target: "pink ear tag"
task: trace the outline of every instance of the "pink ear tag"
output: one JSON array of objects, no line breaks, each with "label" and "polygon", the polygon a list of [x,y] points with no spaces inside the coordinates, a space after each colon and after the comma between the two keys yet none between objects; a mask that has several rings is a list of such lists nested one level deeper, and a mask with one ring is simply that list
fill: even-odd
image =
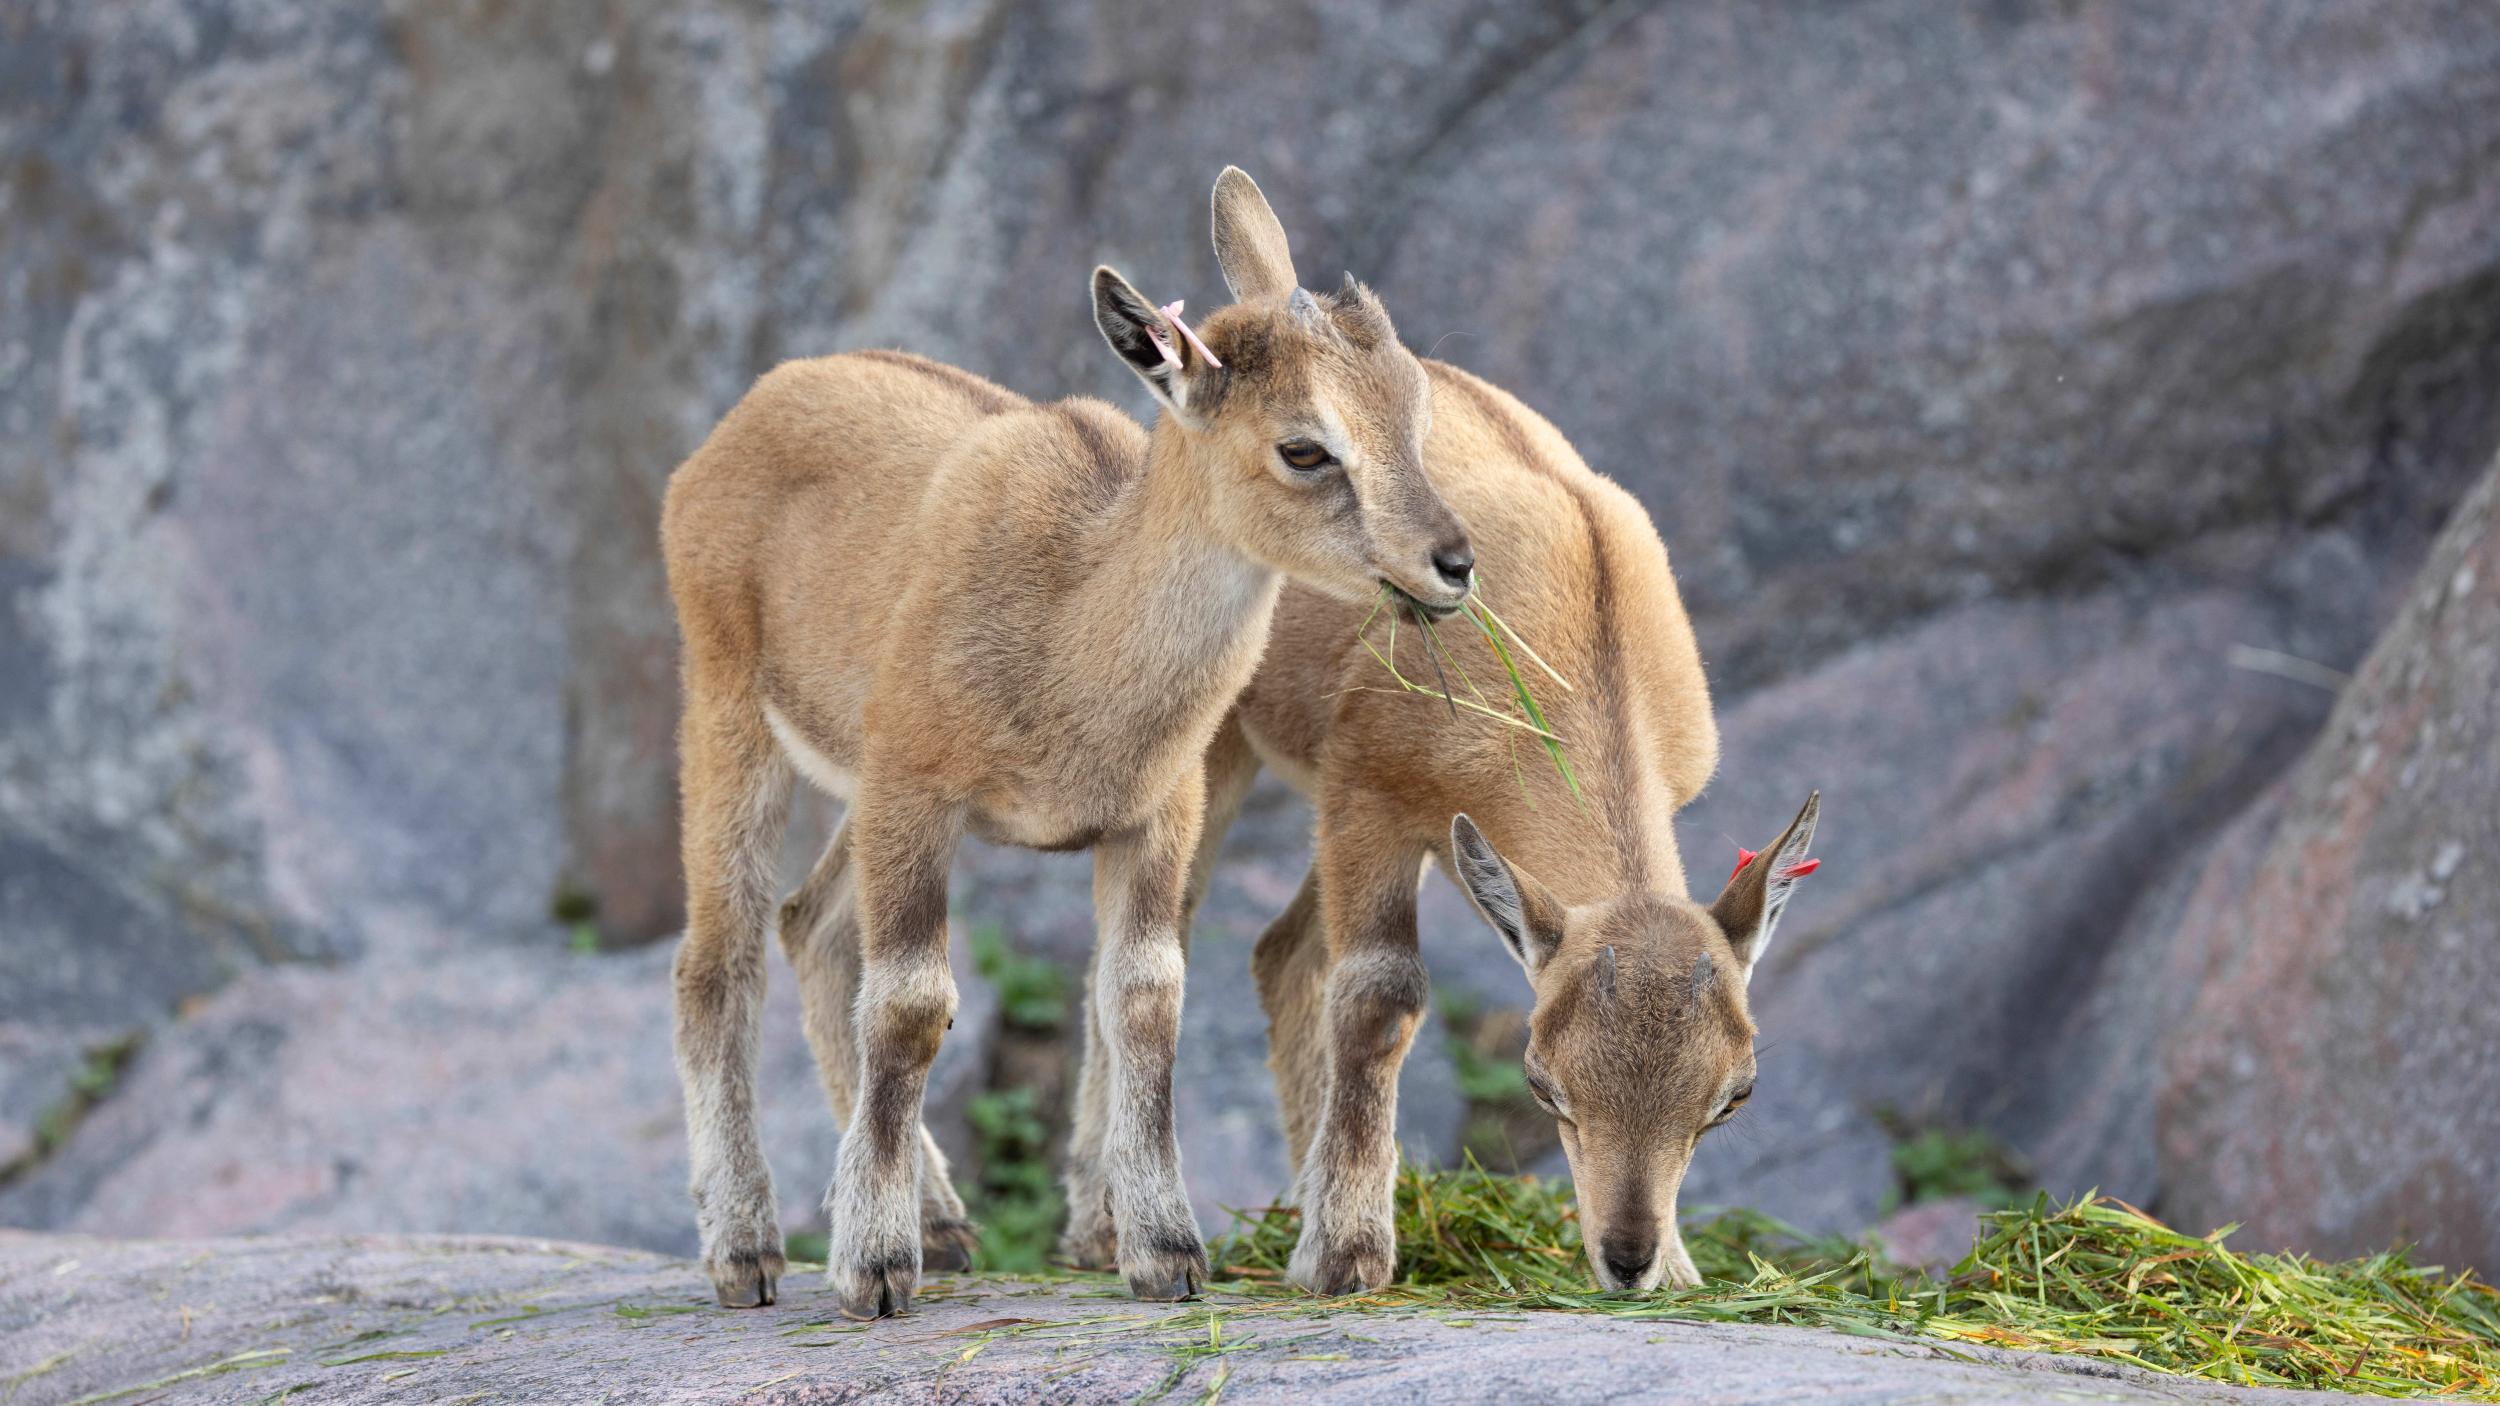
[{"label": "pink ear tag", "polygon": [[[1186,300],[1178,300],[1160,309],[1193,349],[1212,367],[1221,369],[1223,364],[1184,321],[1181,316]],[[1174,352],[1158,334],[1155,340],[1167,363],[1177,367],[1181,364]]]}]

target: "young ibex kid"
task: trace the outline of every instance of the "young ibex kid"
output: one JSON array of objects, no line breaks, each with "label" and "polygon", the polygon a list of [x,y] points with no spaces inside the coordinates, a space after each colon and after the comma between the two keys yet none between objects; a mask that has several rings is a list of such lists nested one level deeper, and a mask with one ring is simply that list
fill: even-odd
[{"label": "young ibex kid", "polygon": [[[1600,1286],[1627,1289],[1696,1282],[1676,1225],[1677,1191],[1698,1138],[1744,1104],[1755,1078],[1747,984],[1799,875],[1818,811],[1815,800],[1707,906],[1689,896],[1671,821],[1714,772],[1718,739],[1696,644],[1656,529],[1636,499],[1590,470],[1551,424],[1505,393],[1458,369],[1427,361],[1435,412],[1425,460],[1449,501],[1476,526],[1483,599],[1573,686],[1566,691],[1521,660],[1584,792],[1575,800],[1534,737],[1398,689],[1356,636],[1372,606],[1287,590],[1262,668],[1210,752],[1203,868],[1262,762],[1315,801],[1316,858],[1299,894],[1256,944],[1254,967],[1304,1221],[1290,1276],[1324,1294],[1371,1290],[1392,1276],[1395,1081],[1429,993],[1417,948],[1416,899],[1421,865],[1435,860],[1452,874],[1525,968],[1535,992],[1525,1076],[1535,1097],[1556,1119],[1575,1182],[1589,1261]],[[1464,621],[1438,627],[1457,662],[1447,681],[1467,698],[1460,670],[1498,704],[1508,678],[1476,626]],[[1405,678],[1434,680],[1420,629],[1402,621],[1395,660]],[[1385,615],[1369,633],[1386,646]]]},{"label": "young ibex kid", "polygon": [[845,1315],[870,1318],[907,1309],[926,1252],[960,1265],[972,1234],[919,1116],[926,1074],[957,1001],[946,954],[947,869],[961,833],[1044,849],[1093,848],[1099,933],[1092,997],[1108,1054],[1100,1156],[1126,1284],[1142,1298],[1183,1298],[1202,1282],[1205,1252],[1181,1182],[1169,1087],[1181,1002],[1180,909],[1202,818],[1204,749],[1259,658],[1283,574],[1338,599],[1369,599],[1385,583],[1426,608],[1449,611],[1464,598],[1472,562],[1463,529],[1423,474],[1426,380],[1374,297],[1358,286],[1323,299],[1298,290],[1281,226],[1248,176],[1228,168],[1214,190],[1215,249],[1236,301],[1193,332],[1107,267],[1092,276],[1096,324],[1163,407],[1152,436],[1108,405],[1085,398],[1038,406],[965,372],[891,351],[787,363],[765,376],[672,478],[662,519],[669,578],[684,637],[682,772],[690,922],[675,968],[677,1035],[704,1263],[723,1305],[772,1303],[783,1262],[772,1182],[758,1142],[752,1087],[772,868],[792,769],[849,802],[843,826],[782,914],[781,937],[802,983],[807,1032],[845,1136],[830,1192],[829,1278]]}]

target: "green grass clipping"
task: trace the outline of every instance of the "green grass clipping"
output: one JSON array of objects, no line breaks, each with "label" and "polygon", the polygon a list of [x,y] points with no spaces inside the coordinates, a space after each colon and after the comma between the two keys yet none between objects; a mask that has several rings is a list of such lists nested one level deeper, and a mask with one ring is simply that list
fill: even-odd
[{"label": "green grass clipping", "polygon": [[[2500,1291],[2473,1276],[2413,1265],[2401,1251],[2332,1264],[2297,1255],[2238,1254],[2224,1245],[2231,1226],[2201,1237],[2182,1234],[2123,1202],[2091,1195],[2061,1205],[2042,1193],[2025,1205],[1979,1215],[1972,1252],[1948,1272],[1933,1276],[1889,1266],[1867,1243],[1803,1233],[1762,1215],[1738,1211],[1686,1223],[1683,1234],[1704,1285],[1637,1295],[1592,1290],[1568,1186],[1470,1168],[1452,1171],[1401,1170],[1396,1197],[1401,1278],[1385,1289],[1329,1306],[1430,1307],[1465,1311],[1560,1310],[1634,1319],[1794,1324],[1895,1339],[1925,1339],[2110,1358],[2163,1373],[2236,1384],[2281,1386],[2394,1396],[2500,1400]],[[1298,1210],[1273,1208],[1241,1216],[1218,1248],[1218,1274],[1254,1292],[1290,1292],[1282,1275],[1300,1230]]]}]

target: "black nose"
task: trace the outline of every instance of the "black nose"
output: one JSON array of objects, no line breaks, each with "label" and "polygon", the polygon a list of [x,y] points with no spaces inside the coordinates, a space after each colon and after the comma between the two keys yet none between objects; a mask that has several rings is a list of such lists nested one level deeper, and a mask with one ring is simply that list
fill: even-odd
[{"label": "black nose", "polygon": [[1454,588],[1463,590],[1468,587],[1475,564],[1475,560],[1470,543],[1462,538],[1453,543],[1445,544],[1435,549],[1432,554],[1433,565],[1445,583]]},{"label": "black nose", "polygon": [[1601,1240],[1601,1257],[1619,1286],[1630,1287],[1637,1284],[1650,1267],[1656,1253],[1656,1243],[1653,1238],[1609,1232]]}]

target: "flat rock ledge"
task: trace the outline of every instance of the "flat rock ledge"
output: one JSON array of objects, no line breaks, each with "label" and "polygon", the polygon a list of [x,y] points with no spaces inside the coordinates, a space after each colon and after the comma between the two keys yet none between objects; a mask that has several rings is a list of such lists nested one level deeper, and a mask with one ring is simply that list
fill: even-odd
[{"label": "flat rock ledge", "polygon": [[1612,1321],[1584,1315],[1317,1314],[1221,1294],[1191,1305],[1143,1305],[1098,1286],[941,1278],[913,1316],[871,1326],[843,1322],[809,1273],[793,1277],[778,1308],[734,1313],[712,1307],[688,1261],[608,1247],[503,1237],[397,1235],[138,1241],[0,1231],[0,1399],[11,1405],[119,1402],[657,1402],[841,1403],[884,1400],[965,1403],[1203,1402],[1382,1403],[1599,1401],[1784,1402],[1798,1399],[2113,1402],[2212,1399],[2249,1393],[2076,1358],[1891,1343],[1808,1329]]}]

